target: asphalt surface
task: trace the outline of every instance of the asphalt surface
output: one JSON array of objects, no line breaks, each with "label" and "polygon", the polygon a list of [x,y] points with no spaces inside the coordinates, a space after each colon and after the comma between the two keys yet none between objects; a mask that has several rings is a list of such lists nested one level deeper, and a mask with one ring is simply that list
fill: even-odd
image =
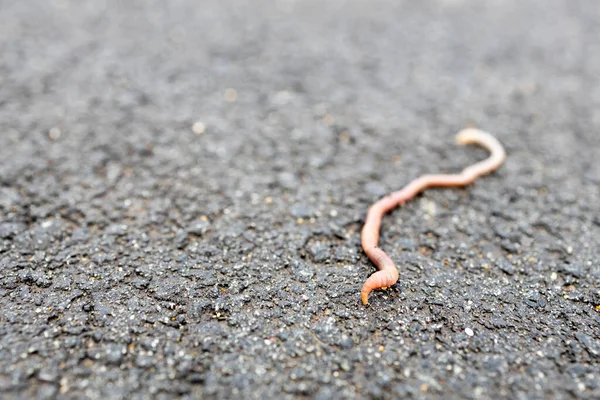
[{"label": "asphalt surface", "polygon": [[[595,0],[499,1],[210,1],[0,1],[0,389],[2,398],[166,399],[171,398],[470,398],[600,398],[600,8]],[[455,146],[452,135],[470,125],[493,132],[506,147],[509,159],[500,170],[465,189],[430,190],[384,219],[380,244],[398,263],[401,279],[392,289],[372,293],[368,308],[360,304],[359,289],[374,269],[360,248],[360,230],[368,205],[423,173],[453,172],[487,156],[482,149]]]}]

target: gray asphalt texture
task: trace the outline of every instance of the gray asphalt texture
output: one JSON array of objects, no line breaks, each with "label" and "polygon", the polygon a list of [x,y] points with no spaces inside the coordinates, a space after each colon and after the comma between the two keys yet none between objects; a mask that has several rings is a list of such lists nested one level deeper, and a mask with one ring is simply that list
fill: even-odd
[{"label": "gray asphalt texture", "polygon": [[[600,8],[595,0],[499,1],[216,1],[0,1],[0,389],[2,398],[166,399],[171,398],[470,398],[600,398]],[[454,172],[487,156],[483,149],[455,146],[453,134],[470,125],[493,132],[508,150],[505,166],[466,189],[430,190],[384,218],[380,245],[399,264],[400,280],[393,288],[372,293],[368,308],[359,302],[361,284],[375,269],[360,248],[360,231],[368,205],[423,173]]]}]

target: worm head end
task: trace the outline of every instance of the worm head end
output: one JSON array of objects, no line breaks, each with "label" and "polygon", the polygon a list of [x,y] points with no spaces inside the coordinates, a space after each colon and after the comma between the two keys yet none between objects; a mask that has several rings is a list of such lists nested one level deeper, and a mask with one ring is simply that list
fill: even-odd
[{"label": "worm head end", "polygon": [[469,144],[477,141],[478,139],[481,135],[481,131],[477,129],[471,128],[467,128],[462,130],[456,135],[456,142],[461,145]]}]

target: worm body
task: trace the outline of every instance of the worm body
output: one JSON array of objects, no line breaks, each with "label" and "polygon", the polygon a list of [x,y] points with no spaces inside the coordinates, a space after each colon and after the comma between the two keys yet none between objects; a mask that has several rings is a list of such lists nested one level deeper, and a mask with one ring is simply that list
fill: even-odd
[{"label": "worm body", "polygon": [[457,144],[477,144],[487,149],[491,154],[487,159],[474,164],[464,169],[460,174],[435,174],[422,176],[412,181],[403,188],[384,197],[372,205],[369,209],[361,234],[362,247],[369,258],[379,269],[366,280],[361,291],[361,299],[364,305],[368,304],[368,297],[370,292],[375,289],[389,287],[397,282],[399,276],[397,268],[391,258],[382,250],[378,246],[379,233],[383,215],[414,197],[427,188],[438,187],[462,187],[470,184],[479,177],[493,171],[503,164],[506,157],[505,150],[498,140],[490,134],[481,130],[469,128],[461,131],[456,135]]}]

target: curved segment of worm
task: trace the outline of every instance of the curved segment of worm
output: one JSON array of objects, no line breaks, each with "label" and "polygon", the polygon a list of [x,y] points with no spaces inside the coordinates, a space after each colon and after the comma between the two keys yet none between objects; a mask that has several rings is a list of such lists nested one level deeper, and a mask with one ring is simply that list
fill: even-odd
[{"label": "curved segment of worm", "polygon": [[459,132],[456,137],[457,143],[461,145],[470,144],[476,144],[482,146],[491,153],[488,158],[466,168],[460,174],[444,174],[424,175],[412,181],[403,188],[384,197],[372,205],[369,209],[361,234],[362,247],[369,258],[379,269],[366,280],[361,291],[361,299],[364,305],[368,304],[368,296],[372,290],[380,288],[384,289],[396,283],[399,276],[397,268],[391,258],[382,250],[378,246],[379,233],[383,215],[414,197],[427,188],[438,187],[462,187],[470,184],[479,177],[493,171],[502,165],[506,157],[505,150],[498,140],[490,134],[481,130],[469,128]]}]

